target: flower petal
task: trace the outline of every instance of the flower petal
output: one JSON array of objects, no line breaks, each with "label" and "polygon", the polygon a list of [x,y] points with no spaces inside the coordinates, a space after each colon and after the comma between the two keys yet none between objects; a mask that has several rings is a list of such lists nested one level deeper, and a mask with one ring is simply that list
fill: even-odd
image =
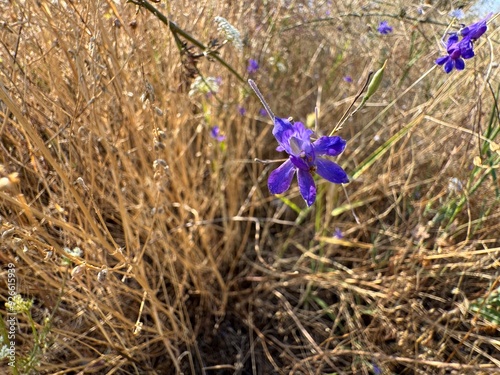
[{"label": "flower petal", "polygon": [[268,187],[271,194],[280,194],[286,191],[290,186],[294,174],[296,169],[291,161],[287,160],[279,167],[270,173],[268,180]]},{"label": "flower petal", "polygon": [[458,70],[464,70],[465,66],[465,63],[463,59],[461,58],[459,58],[455,60],[455,68]]},{"label": "flower petal", "polygon": [[484,22],[479,25],[478,26],[470,35],[471,39],[473,39],[475,40],[482,36],[487,30],[487,27],[486,22]]},{"label": "flower petal", "polygon": [[462,58],[467,59],[469,59],[475,56],[475,54],[472,48],[465,50],[464,51],[462,54]]},{"label": "flower petal", "polygon": [[317,158],[316,161],[317,168],[316,172],[322,177],[327,180],[331,182],[339,184],[342,183],[348,183],[349,179],[345,171],[337,164],[327,159],[321,158]]},{"label": "flower petal", "polygon": [[460,43],[460,51],[461,55],[464,59],[468,59],[473,57],[474,56],[473,45],[470,39],[466,38],[464,38]]},{"label": "flower petal", "polygon": [[317,155],[323,155],[336,156],[343,152],[346,146],[346,141],[340,137],[336,136],[327,137],[329,136],[322,136],[313,143],[314,150]]},{"label": "flower petal", "polygon": [[301,147],[302,145],[302,141],[294,136],[292,136],[289,141],[290,147],[291,150],[293,155],[300,155],[300,154],[302,151]]},{"label": "flower petal", "polygon": [[296,133],[295,136],[300,139],[304,141],[309,141],[311,136],[314,132],[310,129],[305,126],[302,122],[295,122],[292,126]]},{"label": "flower petal", "polygon": [[454,44],[458,42],[459,38],[458,34],[454,33],[453,34],[452,33],[447,41],[447,50],[448,50],[453,47]]},{"label": "flower petal", "polygon": [[299,169],[297,173],[298,180],[299,190],[307,205],[310,206],[314,203],[316,196],[316,188],[314,180],[310,172],[303,170]]},{"label": "flower petal", "polygon": [[289,138],[293,135],[294,131],[293,126],[289,120],[277,117],[275,117],[274,123],[274,127],[272,132],[278,142],[283,149],[288,152],[289,144]]},{"label": "flower petal", "polygon": [[450,73],[453,70],[454,66],[454,61],[453,59],[449,59],[444,66],[444,69],[446,73]]},{"label": "flower petal", "polygon": [[293,163],[295,167],[302,170],[309,171],[310,169],[310,167],[304,159],[299,156],[297,156],[291,155],[290,158],[291,162]]},{"label": "flower petal", "polygon": [[449,59],[449,56],[444,56],[442,57],[441,57],[435,60],[435,63],[438,65],[442,65],[446,63]]},{"label": "flower petal", "polygon": [[468,37],[473,40],[477,40],[480,37],[486,32],[487,28],[487,22],[491,17],[494,13],[490,13],[483,19],[471,25],[465,27],[460,30],[461,35],[464,37]]}]

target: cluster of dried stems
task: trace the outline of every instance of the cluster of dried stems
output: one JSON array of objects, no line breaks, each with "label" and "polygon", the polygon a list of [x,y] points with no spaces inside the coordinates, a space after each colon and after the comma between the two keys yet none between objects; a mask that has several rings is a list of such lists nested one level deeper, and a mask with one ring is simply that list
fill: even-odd
[{"label": "cluster of dried stems", "polygon": [[[493,104],[500,83],[498,65],[492,64],[498,45],[498,31],[493,25],[464,72],[447,76],[432,64],[449,21],[447,4],[427,5],[425,16],[419,16],[411,0],[382,5],[363,1],[332,1],[330,15],[307,8],[307,1],[278,2],[168,1],[153,4],[188,33],[205,43],[220,37],[213,19],[220,14],[241,31],[245,49],[239,53],[229,42],[217,52],[244,77],[248,57],[260,60],[260,70],[253,76],[277,116],[306,120],[320,106],[320,132],[328,133],[352,101],[368,74],[388,60],[382,86],[367,106],[346,122],[340,134],[349,145],[338,161],[354,178],[346,188],[350,201],[339,188],[321,180],[317,205],[298,216],[292,204],[305,208],[296,187],[288,192],[289,205],[268,194],[265,179],[275,164],[260,164],[253,160],[279,158],[268,119],[259,116],[260,103],[240,81],[201,51],[177,44],[169,29],[152,13],[125,1],[13,1],[1,4],[0,53],[0,177],[11,181],[0,189],[0,262],[16,264],[18,293],[34,300],[32,315],[40,334],[36,343],[26,318],[19,316],[16,354],[21,361],[36,349],[33,374],[161,374],[174,373],[197,374],[486,374],[500,371],[499,328],[468,307],[496,292],[500,246],[498,182],[487,168],[472,177],[473,161],[483,144],[476,135],[499,123]],[[215,95],[187,96],[194,75],[199,74],[222,78],[221,90]],[[225,148],[209,137],[209,129],[216,124],[226,135]],[[378,35],[376,25],[386,18],[395,29],[391,35]],[[0,293],[0,313],[5,317],[5,295]],[[462,188],[449,189],[451,179],[462,182]],[[480,186],[470,195],[470,187],[482,178]],[[344,238],[331,237],[338,227]],[[246,108],[244,117],[237,111],[238,105]],[[0,270],[0,291],[6,280]]]}]

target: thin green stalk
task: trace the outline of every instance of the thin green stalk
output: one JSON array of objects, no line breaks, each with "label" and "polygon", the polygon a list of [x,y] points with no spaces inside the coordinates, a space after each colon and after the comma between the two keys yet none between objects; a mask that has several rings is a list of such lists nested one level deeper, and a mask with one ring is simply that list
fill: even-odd
[{"label": "thin green stalk", "polygon": [[494,103],[487,128],[483,136],[479,138],[483,139],[483,144],[481,148],[481,154],[486,154],[487,158],[487,164],[491,167],[486,170],[483,168],[475,166],[470,176],[471,182],[481,171],[485,172],[480,176],[469,190],[467,196],[462,196],[456,205],[454,210],[448,222],[448,227],[453,223],[456,217],[462,210],[467,201],[468,197],[472,196],[487,178],[490,174],[494,183],[496,196],[497,200],[500,196],[500,191],[498,187],[498,178],[494,166],[497,156],[491,152],[490,145],[490,141],[494,141],[500,132],[500,126],[493,126],[499,117],[497,104],[496,104],[500,88],[497,90],[497,94],[494,93],[490,84],[489,87],[494,99]]},{"label": "thin green stalk", "polygon": [[[4,321],[3,315],[0,315],[0,334],[3,338],[3,342],[6,343],[10,341],[8,338],[7,328]],[[17,363],[18,362],[14,361],[14,366],[12,366],[12,374],[15,375],[19,375],[19,371],[17,367]]]},{"label": "thin green stalk", "polygon": [[364,173],[365,171],[379,159],[388,151],[390,150],[392,146],[410,131],[414,127],[420,123],[425,116],[422,112],[418,117],[413,120],[408,124],[401,129],[400,131],[390,138],[361,163],[352,174],[352,179],[354,180]]}]

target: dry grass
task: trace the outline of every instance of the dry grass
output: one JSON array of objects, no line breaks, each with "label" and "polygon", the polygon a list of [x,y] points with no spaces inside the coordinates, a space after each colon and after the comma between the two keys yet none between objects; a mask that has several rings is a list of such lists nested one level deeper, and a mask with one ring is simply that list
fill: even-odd
[{"label": "dry grass", "polygon": [[[473,160],[481,148],[483,164],[498,165],[499,156],[477,134],[491,139],[499,130],[498,110],[494,105],[500,86],[498,63],[498,21],[493,21],[464,72],[447,75],[433,64],[456,2],[433,1],[422,17],[413,2],[332,1],[330,15],[324,13],[325,5],[310,10],[301,0],[286,8],[277,2],[169,1],[153,4],[184,30],[206,44],[219,36],[213,18],[221,15],[241,31],[245,49],[240,54],[230,42],[218,51],[244,78],[248,57],[260,60],[260,71],[253,76],[277,116],[306,120],[320,104],[322,133],[331,131],[371,71],[388,62],[382,86],[365,107],[349,120],[339,134],[348,140],[348,147],[338,161],[354,179],[346,186],[350,203],[340,189],[321,180],[317,203],[307,211],[294,182],[284,201],[269,195],[266,182],[271,166],[253,160],[279,158],[268,120],[258,115],[260,104],[247,87],[217,61],[192,56],[201,52],[196,47],[181,54],[169,29],[146,9],[113,1],[14,1],[0,5],[4,23],[0,31],[0,162],[6,187],[0,190],[0,261],[16,265],[17,293],[34,302],[29,314],[18,314],[16,358],[19,373],[54,374],[329,374],[500,374],[500,309],[496,303],[500,246],[499,182],[493,169],[474,167]],[[213,96],[187,94],[196,74],[223,78],[220,92]],[[209,136],[209,129],[216,124],[227,137],[223,147]],[[393,33],[382,37],[375,29],[384,18],[395,28]],[[464,183],[459,192],[449,188],[451,177]],[[5,319],[7,294],[1,293],[0,312]],[[0,285],[5,288],[7,268],[2,266]],[[337,227],[345,237],[331,237]],[[342,80],[350,74],[353,84]]]}]

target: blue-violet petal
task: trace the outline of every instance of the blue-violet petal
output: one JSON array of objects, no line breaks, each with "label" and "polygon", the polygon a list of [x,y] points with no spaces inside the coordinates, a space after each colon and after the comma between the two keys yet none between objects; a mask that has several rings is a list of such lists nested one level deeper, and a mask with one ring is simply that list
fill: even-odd
[{"label": "blue-violet petal", "polygon": [[296,169],[290,160],[287,160],[279,167],[270,173],[268,180],[268,187],[271,194],[280,194],[286,191],[290,186]]},{"label": "blue-violet petal", "polygon": [[314,203],[316,196],[316,188],[314,180],[310,172],[309,171],[301,170],[299,169],[297,173],[298,180],[299,190],[307,205],[310,206]]}]

